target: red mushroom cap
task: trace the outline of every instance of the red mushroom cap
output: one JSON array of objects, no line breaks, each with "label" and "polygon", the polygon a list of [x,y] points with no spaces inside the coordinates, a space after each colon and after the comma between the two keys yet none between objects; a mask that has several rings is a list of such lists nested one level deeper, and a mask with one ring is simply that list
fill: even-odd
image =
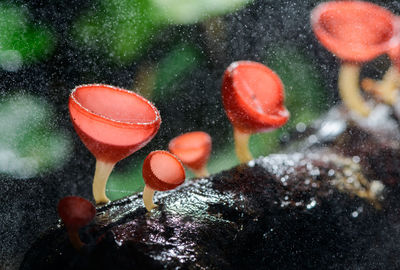
[{"label": "red mushroom cap", "polygon": [[208,133],[200,131],[195,131],[193,132],[189,132],[176,137],[170,141],[169,146],[169,150],[174,154],[188,167],[196,170],[202,168],[207,164],[211,151],[211,146],[212,142],[211,137]]},{"label": "red mushroom cap", "polygon": [[389,11],[377,5],[371,3],[359,1],[332,1],[319,4],[311,13],[311,24],[314,32],[319,41],[330,51],[345,61],[358,62],[363,62],[368,61],[386,52],[392,46],[391,41],[394,34],[394,27],[393,23],[394,15]]},{"label": "red mushroom cap", "polygon": [[96,209],[91,202],[81,197],[75,196],[68,196],[61,199],[58,204],[58,213],[67,228],[72,229],[78,229],[87,225],[94,217],[96,213]]},{"label": "red mushroom cap", "polygon": [[394,20],[395,32],[394,37],[392,40],[392,47],[389,51],[388,54],[394,66],[400,71],[400,17],[395,17]]},{"label": "red mushroom cap", "polygon": [[83,142],[97,159],[107,162],[115,163],[143,147],[154,137],[160,127],[161,121],[160,114],[156,107],[147,100],[136,93],[123,89],[107,85],[96,84],[77,86],[70,95],[69,100],[69,105],[70,115],[75,129]]},{"label": "red mushroom cap", "polygon": [[289,118],[289,113],[284,105],[284,87],[279,77],[270,69],[260,63],[249,61],[239,61],[231,64],[226,70],[223,77],[222,94],[223,104],[228,117],[234,127],[246,133],[250,133],[266,131],[278,128],[285,124]]},{"label": "red mushroom cap", "polygon": [[147,186],[154,190],[161,191],[171,190],[175,188],[183,183],[185,179],[185,171],[181,162],[176,156],[166,151],[157,150],[159,151],[154,151],[149,154],[144,161],[142,171],[143,178]]}]

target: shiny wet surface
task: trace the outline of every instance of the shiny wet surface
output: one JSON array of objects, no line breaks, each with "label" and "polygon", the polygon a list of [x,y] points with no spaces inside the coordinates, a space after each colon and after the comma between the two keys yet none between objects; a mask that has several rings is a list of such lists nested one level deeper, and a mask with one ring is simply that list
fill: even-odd
[{"label": "shiny wet surface", "polygon": [[[55,228],[39,240],[26,256],[21,269],[27,269],[51,267],[59,269],[180,269],[297,269],[325,267],[332,269],[395,269],[400,263],[392,254],[400,251],[400,245],[394,239],[400,235],[400,217],[396,214],[400,208],[396,182],[400,169],[394,166],[400,159],[397,149],[398,126],[389,117],[388,111],[377,112],[370,120],[364,123],[355,119],[340,120],[341,110],[333,111],[328,117],[305,132],[302,141],[291,147],[302,151],[288,150],[284,153],[263,157],[205,179],[192,179],[173,191],[155,193],[155,202],[160,205],[150,213],[145,212],[140,193],[112,203],[98,209],[98,214],[93,224],[81,232],[82,239],[89,244],[80,255],[69,246],[63,227]],[[46,247],[39,250],[35,246]]]}]

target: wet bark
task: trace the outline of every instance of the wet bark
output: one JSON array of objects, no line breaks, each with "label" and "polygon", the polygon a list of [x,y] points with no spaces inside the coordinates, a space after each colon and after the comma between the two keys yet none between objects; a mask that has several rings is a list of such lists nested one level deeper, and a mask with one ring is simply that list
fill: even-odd
[{"label": "wet bark", "polygon": [[338,269],[395,269],[400,267],[400,259],[392,255],[400,253],[400,246],[395,239],[400,239],[400,221],[397,183],[400,178],[400,130],[390,108],[379,105],[368,119],[355,118],[341,108],[334,108],[323,118],[302,132],[293,132],[284,152],[257,159],[204,179],[191,179],[176,190],[156,194],[155,200],[160,206],[150,213],[146,212],[139,194],[113,202],[99,209],[94,223],[80,231],[82,240],[88,244],[79,254],[72,248],[62,225],[52,228],[37,241],[26,255],[20,269],[249,269],[306,269],[315,268]]}]

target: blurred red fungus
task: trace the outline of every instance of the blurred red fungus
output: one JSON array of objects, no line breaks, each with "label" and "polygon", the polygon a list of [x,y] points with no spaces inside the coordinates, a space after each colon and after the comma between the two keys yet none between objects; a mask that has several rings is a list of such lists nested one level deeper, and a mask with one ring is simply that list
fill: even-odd
[{"label": "blurred red fungus", "polygon": [[69,238],[71,242],[75,249],[79,250],[84,244],[80,241],[78,230],[91,222],[94,217],[96,213],[96,208],[90,202],[83,198],[76,196],[68,196],[61,199],[58,204],[58,213],[66,228],[68,232]]},{"label": "blurred red fungus", "polygon": [[249,61],[239,61],[231,64],[226,70],[223,77],[222,94],[223,104],[227,115],[234,128],[234,133],[236,153],[241,162],[247,162],[253,158],[248,148],[248,142],[249,138],[252,133],[269,131],[283,126],[289,120],[289,113],[284,105],[284,87],[278,75],[270,69],[260,63]]},{"label": "blurred red fungus", "polygon": [[82,141],[90,151],[96,158],[96,169],[93,184],[93,192],[94,198],[97,204],[110,202],[105,193],[106,184],[109,176],[116,162],[130,155],[145,146],[156,134],[160,126],[161,120],[160,115],[156,107],[147,100],[136,93],[123,89],[107,85],[97,84],[77,86],[70,95],[69,102],[70,115],[75,129]]},{"label": "blurred red fungus", "polygon": [[185,179],[185,171],[181,162],[177,157],[170,153],[166,151],[158,150],[159,151],[154,151],[149,154],[144,161],[142,169],[142,173],[145,184],[146,184],[143,193],[143,199],[146,209],[149,211],[158,206],[153,203],[154,191],[163,191],[175,189],[175,188],[183,183]]},{"label": "blurred red fungus", "polygon": [[377,5],[371,3],[359,1],[333,1],[319,4],[311,13],[311,25],[316,36],[322,45],[342,60],[342,64],[339,73],[338,83],[339,91],[343,101],[347,107],[363,116],[368,116],[370,112],[370,108],[365,102],[360,92],[359,85],[360,64],[369,61],[382,54],[388,52],[392,45],[392,39],[395,31],[393,22],[394,16],[391,12]]},{"label": "blurred red fungus", "polygon": [[177,156],[182,162],[186,166],[192,170],[197,177],[203,177],[208,176],[208,172],[206,166],[211,153],[212,143],[211,137],[208,133],[200,131],[196,131],[192,132],[189,132],[176,137],[170,141],[168,148],[169,147],[170,152]]}]

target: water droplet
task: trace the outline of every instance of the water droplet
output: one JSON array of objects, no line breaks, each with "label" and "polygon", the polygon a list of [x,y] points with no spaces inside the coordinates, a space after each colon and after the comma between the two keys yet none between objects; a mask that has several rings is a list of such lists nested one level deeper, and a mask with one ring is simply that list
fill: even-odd
[{"label": "water droplet", "polygon": [[307,204],[306,208],[309,209],[311,209],[316,206],[316,202],[317,201],[313,200],[308,204]]},{"label": "water droplet", "polygon": [[349,184],[353,183],[355,179],[353,177],[349,177],[347,180],[347,181]]},{"label": "water droplet", "polygon": [[296,126],[296,130],[301,133],[305,131],[306,129],[306,125],[302,122],[298,123]]},{"label": "water droplet", "polygon": [[318,142],[318,140],[317,136],[313,135],[311,135],[310,137],[309,135],[308,141],[310,144],[314,144]]}]

